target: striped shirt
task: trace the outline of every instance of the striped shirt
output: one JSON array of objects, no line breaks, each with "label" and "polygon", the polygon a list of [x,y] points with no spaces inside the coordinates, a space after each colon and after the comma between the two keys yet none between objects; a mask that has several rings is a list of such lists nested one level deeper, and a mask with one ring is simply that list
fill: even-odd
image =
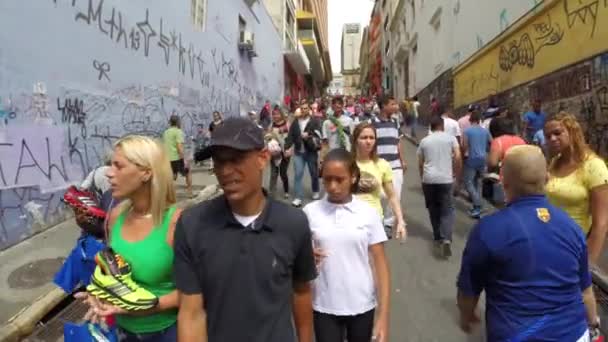
[{"label": "striped shirt", "polygon": [[392,168],[393,169],[402,169],[399,153],[399,145],[400,139],[399,126],[398,122],[392,119],[387,120],[383,120],[378,117],[373,117],[372,123],[376,130],[377,140],[377,151],[379,157],[388,161]]}]

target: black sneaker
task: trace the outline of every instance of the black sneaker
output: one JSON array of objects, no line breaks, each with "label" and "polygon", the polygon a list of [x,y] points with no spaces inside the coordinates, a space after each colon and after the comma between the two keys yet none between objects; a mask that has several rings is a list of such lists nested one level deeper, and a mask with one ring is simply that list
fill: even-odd
[{"label": "black sneaker", "polygon": [[451,243],[450,241],[446,240],[442,242],[442,252],[444,257],[447,258],[451,257],[452,256]]},{"label": "black sneaker", "polygon": [[386,234],[388,239],[392,239],[392,227],[387,225],[385,225],[384,228]]}]

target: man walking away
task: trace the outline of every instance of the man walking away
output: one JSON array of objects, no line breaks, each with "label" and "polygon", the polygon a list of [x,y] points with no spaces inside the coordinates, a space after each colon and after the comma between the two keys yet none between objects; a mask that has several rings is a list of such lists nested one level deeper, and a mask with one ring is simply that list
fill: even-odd
[{"label": "man walking away", "polygon": [[503,162],[503,181],[508,207],[481,219],[470,233],[462,257],[462,262],[457,284],[461,329],[469,334],[479,320],[476,309],[481,292],[485,290],[487,341],[590,341],[589,330],[593,332],[593,342],[598,334],[599,322],[592,287],[585,237],[576,223],[562,210],[550,204],[544,193],[548,175],[545,158],[538,147],[530,145],[519,145],[509,149]]},{"label": "man walking away", "polygon": [[446,259],[451,256],[451,249],[452,233],[454,222],[454,210],[452,189],[454,178],[459,176],[462,162],[459,145],[455,137],[444,132],[444,121],[440,116],[431,117],[431,134],[421,141],[417,151],[419,162],[419,172],[422,179],[422,184],[426,207],[427,207],[433,231],[436,251],[440,249]]},{"label": "man walking away", "polygon": [[174,268],[175,283],[179,292],[178,337],[180,342],[200,341],[219,342],[228,341],[273,342],[295,341],[294,326],[299,342],[313,342],[312,292],[310,283],[316,276],[315,260],[313,255],[311,231],[304,213],[269,197],[262,188],[263,174],[270,157],[264,141],[263,130],[246,118],[227,118],[214,132],[210,146],[201,153],[202,158],[211,156],[214,161],[216,178],[224,192],[222,196],[204,202],[184,211],[177,223],[174,244],[175,255]]},{"label": "man walking away", "polygon": [[534,136],[538,131],[544,128],[546,118],[546,114],[542,111],[541,106],[541,102],[538,98],[532,101],[532,110],[524,114],[523,121],[523,131],[525,135],[524,137],[527,143],[532,144]]},{"label": "man walking away", "polygon": [[313,196],[312,194],[313,201],[320,198],[319,193],[320,189],[318,173],[318,169],[319,151],[321,147],[321,130],[320,123],[310,115],[310,107],[307,102],[303,102],[300,108],[300,114],[292,123],[285,141],[286,156],[293,156],[295,173],[294,178],[294,199],[292,203],[293,207],[299,207],[302,205],[303,193],[302,181],[304,176],[304,170],[307,166],[310,174]]},{"label": "man walking away", "polygon": [[[391,117],[399,110],[398,102],[391,96],[386,96],[381,98],[379,102],[380,112],[378,116],[372,119],[372,123],[376,131],[378,157],[387,161],[391,165],[393,177],[392,184],[400,206],[404,172],[408,169],[402,150],[400,136],[399,123]],[[383,200],[384,222],[385,230],[390,233],[395,222],[395,216],[386,198]]]},{"label": "man walking away", "polygon": [[414,96],[411,105],[412,120],[411,123],[411,136],[416,139],[416,134],[417,126],[419,115],[419,111],[420,103],[417,96]]},{"label": "man walking away", "polygon": [[492,139],[488,130],[480,126],[481,116],[480,112],[473,112],[470,116],[470,120],[471,126],[464,131],[463,139],[464,167],[464,172],[463,176],[466,189],[472,200],[473,206],[469,213],[472,218],[480,219],[482,207],[481,202],[481,196],[480,181],[486,170],[486,163],[488,151]]},{"label": "man walking away", "polygon": [[184,148],[184,134],[180,127],[180,118],[176,115],[171,115],[169,122],[170,126],[163,134],[163,141],[168,153],[174,178],[176,181],[178,173],[186,178],[186,190],[189,197],[192,197],[192,183],[190,169],[186,166]]}]

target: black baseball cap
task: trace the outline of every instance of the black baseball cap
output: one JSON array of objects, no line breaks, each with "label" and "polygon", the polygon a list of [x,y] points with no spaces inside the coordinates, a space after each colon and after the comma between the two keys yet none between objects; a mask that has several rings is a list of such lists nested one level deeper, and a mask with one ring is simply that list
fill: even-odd
[{"label": "black baseball cap", "polygon": [[195,153],[195,160],[199,161],[211,158],[215,147],[227,147],[242,151],[261,150],[265,148],[264,134],[262,129],[258,126],[251,119],[244,117],[231,117],[224,120],[223,123],[216,127],[211,135],[211,140],[209,145],[203,149]]}]

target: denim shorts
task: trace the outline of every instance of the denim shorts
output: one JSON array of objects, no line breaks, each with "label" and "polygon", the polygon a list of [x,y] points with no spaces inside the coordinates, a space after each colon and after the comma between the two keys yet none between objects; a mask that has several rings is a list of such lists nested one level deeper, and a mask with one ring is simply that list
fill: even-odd
[{"label": "denim shorts", "polygon": [[138,334],[132,333],[120,328],[119,327],[118,331],[119,342],[139,342],[143,341],[150,342],[177,342],[177,325],[175,324],[165,329],[157,332]]}]

